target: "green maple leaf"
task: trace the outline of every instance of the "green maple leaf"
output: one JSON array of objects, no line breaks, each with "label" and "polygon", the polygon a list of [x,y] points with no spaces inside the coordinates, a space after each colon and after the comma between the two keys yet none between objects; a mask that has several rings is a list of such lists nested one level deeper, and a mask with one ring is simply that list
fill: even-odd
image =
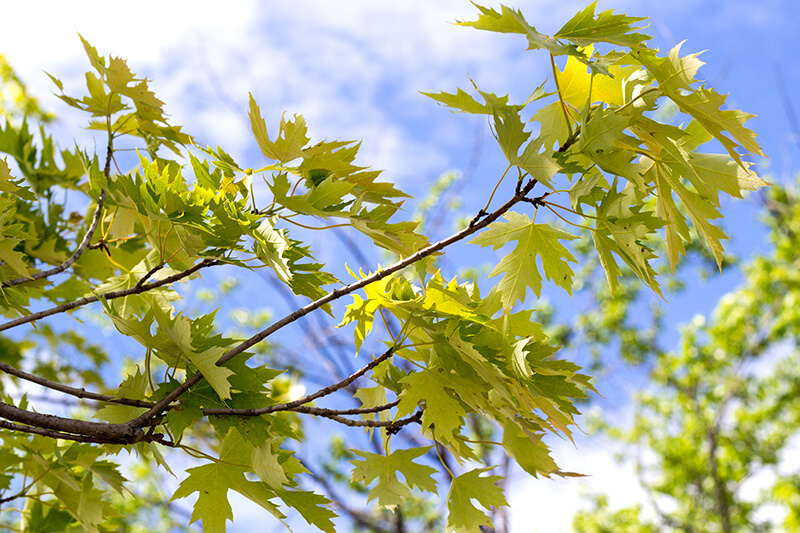
[{"label": "green maple leaf", "polygon": [[546,186],[553,188],[551,181],[554,174],[560,170],[560,168],[552,157],[554,154],[552,150],[548,149],[542,149],[546,139],[540,137],[529,142],[525,148],[521,156],[515,156],[511,159],[511,163],[518,166],[530,174],[530,176]]},{"label": "green maple leaf", "polygon": [[400,418],[416,411],[420,405],[424,405],[422,420],[422,427],[425,431],[435,424],[437,438],[446,439],[452,431],[461,426],[462,418],[467,415],[461,404],[445,389],[442,381],[436,374],[445,370],[443,369],[429,369],[407,375],[399,381],[405,386],[399,397],[400,402],[397,407],[396,418]]},{"label": "green maple leaf", "polygon": [[25,254],[14,249],[23,239],[11,238],[0,235],[0,260],[16,274],[21,277],[29,277],[31,273],[25,260]]},{"label": "green maple leaf", "polygon": [[276,491],[280,499],[290,507],[298,512],[308,523],[317,527],[321,530],[327,533],[335,533],[335,526],[331,519],[337,516],[328,506],[331,502],[323,496],[312,492],[299,490],[289,490],[285,489]]},{"label": "green maple leaf", "polygon": [[[141,400],[147,400],[146,392],[148,384],[148,379],[146,374],[141,372],[137,365],[135,374],[128,374],[119,387],[114,397]],[[140,415],[145,410],[142,408],[116,404],[107,404],[95,414],[95,417],[114,423],[124,423]]]},{"label": "green maple leaf", "polygon": [[103,521],[105,508],[106,505],[103,499],[104,492],[94,487],[92,480],[93,476],[91,473],[87,473],[83,480],[78,505],[74,512],[81,524],[85,527],[87,531],[97,531],[97,525]]},{"label": "green maple leaf", "polygon": [[278,489],[289,482],[285,472],[279,461],[279,455],[272,452],[272,439],[268,439],[262,443],[259,447],[253,449],[251,457],[251,462],[254,471],[260,479],[274,489]]},{"label": "green maple leaf", "polygon": [[670,224],[665,227],[668,257],[673,271],[679,259],[679,255],[685,253],[683,241],[689,242],[691,238],[685,216],[674,202],[673,192],[679,197],[694,227],[714,256],[717,263],[721,268],[723,247],[720,241],[728,237],[717,227],[708,221],[722,216],[712,201],[688,189],[680,180],[681,169],[676,170],[668,164],[656,163],[652,168],[650,174],[654,176],[658,198],[656,214]]},{"label": "green maple leaf", "polygon": [[0,192],[5,192],[13,194],[24,200],[32,202],[37,199],[27,186],[23,185],[24,179],[15,180],[10,172],[10,168],[7,163],[6,158],[2,158],[0,161]]},{"label": "green maple leaf", "polygon": [[596,208],[596,226],[592,234],[593,240],[613,294],[618,285],[618,278],[621,273],[612,252],[622,258],[640,279],[649,285],[656,293],[661,294],[655,272],[650,264],[655,255],[650,247],[645,244],[645,238],[664,225],[663,219],[647,210],[643,210],[645,193],[630,184],[620,192],[615,191],[617,186],[615,182]]},{"label": "green maple leaf", "polygon": [[691,163],[696,179],[691,181],[699,194],[713,202],[716,206],[720,206],[718,191],[722,191],[734,197],[741,198],[743,190],[753,191],[768,184],[755,173],[749,170],[750,163],[739,165],[732,161],[728,156],[719,154],[691,153]]},{"label": "green maple leaf", "polygon": [[370,299],[364,300],[358,294],[353,294],[353,303],[348,306],[343,319],[339,326],[340,327],[354,321],[356,322],[356,327],[354,331],[354,339],[357,352],[366,337],[371,331],[375,313],[380,306],[379,302]]},{"label": "green maple leaf", "polygon": [[557,32],[553,37],[566,39],[582,47],[601,42],[616,44],[633,48],[652,37],[638,33],[630,33],[640,28],[633,28],[632,24],[647,19],[620,15],[614,15],[612,10],[605,11],[595,16],[596,1],[578,13]]},{"label": "green maple leaf", "polygon": [[443,92],[437,94],[433,93],[428,93],[422,92],[422,94],[431,98],[440,104],[444,105],[453,109],[453,112],[464,112],[476,114],[490,114],[491,112],[485,105],[478,102],[473,97],[463,90],[459,88],[456,94],[451,94]]},{"label": "green maple leaf", "polygon": [[246,466],[250,462],[253,446],[247,443],[237,430],[229,430],[222,443],[220,454],[220,461],[188,469],[188,477],[182,481],[170,501],[187,497],[197,492],[198,496],[191,517],[191,523],[202,519],[204,531],[211,533],[224,533],[226,521],[233,520],[232,509],[227,496],[228,490],[234,490],[262,507],[280,520],[285,518],[276,505],[269,501],[277,496],[265,483],[248,481],[244,474],[250,469]]},{"label": "green maple leaf", "polygon": [[540,136],[546,149],[551,150],[555,147],[560,148],[567,140],[569,136],[569,132],[565,118],[561,108],[562,103],[557,101],[547,105],[536,111],[531,119],[541,124],[541,132]]},{"label": "green maple leaf", "polygon": [[263,220],[254,233],[254,250],[260,259],[267,265],[273,269],[280,280],[287,283],[291,280],[292,276],[286,253],[290,246],[290,244],[284,230],[275,230],[275,218]]},{"label": "green maple leaf", "polygon": [[511,241],[517,241],[516,247],[499,262],[488,276],[504,275],[498,286],[502,293],[503,308],[510,309],[519,301],[524,302],[527,288],[530,287],[538,297],[541,293],[542,278],[536,263],[537,256],[541,259],[545,274],[550,279],[571,294],[573,272],[567,262],[577,262],[573,255],[558,241],[565,239],[576,239],[577,237],[547,224],[535,224],[527,216],[512,211],[505,214],[506,223],[495,223],[470,242],[483,246],[492,246],[495,251]]},{"label": "green maple leaf", "polygon": [[541,434],[527,434],[515,423],[509,420],[504,423],[503,434],[503,445],[508,454],[515,459],[521,468],[536,478],[539,474],[550,478],[550,474],[558,470],[558,466],[552,458],[547,447],[541,440]]},{"label": "green maple leaf", "polygon": [[233,514],[227,495],[231,481],[231,475],[226,467],[218,463],[214,463],[188,469],[189,476],[182,482],[172,497],[171,501],[189,496],[196,491],[198,495],[191,518],[191,523],[202,519],[204,531],[211,533],[219,532],[224,533],[226,529],[225,524],[227,520],[233,520]]},{"label": "green maple leaf", "polygon": [[493,467],[471,470],[453,479],[447,499],[448,508],[447,529],[448,533],[475,533],[479,531],[480,526],[494,527],[492,521],[486,514],[474,506],[473,499],[485,508],[496,507],[508,505],[501,488],[496,484],[503,479],[499,476],[493,476],[479,477],[483,473],[489,471]]},{"label": "green maple leaf", "polygon": [[154,308],[156,319],[159,325],[159,329],[178,347],[180,354],[194,364],[217,393],[221,399],[230,399],[231,385],[228,378],[233,374],[232,370],[215,364],[218,359],[228,350],[224,347],[216,346],[211,346],[201,351],[196,350],[192,345],[191,321],[180,313],[171,319],[167,313],[157,308]]},{"label": "green maple leaf", "polygon": [[333,208],[342,202],[342,197],[350,192],[353,188],[355,184],[342,180],[336,180],[334,176],[330,176],[311,188],[307,195],[309,204],[327,216],[329,210],[340,211],[337,209]]},{"label": "green maple leaf", "polygon": [[[369,485],[373,480],[378,479],[378,483],[369,491],[368,500],[378,498],[378,503],[383,507],[391,509],[401,504],[412,495],[409,487],[415,486],[422,490],[436,493],[436,482],[432,476],[437,471],[431,467],[414,463],[413,460],[425,454],[431,447],[402,450],[397,450],[387,455],[382,455],[356,450],[351,450],[364,459],[350,461],[354,466],[351,480]],[[405,483],[401,482],[397,477],[398,471],[405,479]]]},{"label": "green maple leaf", "polygon": [[[740,156],[736,150],[739,145],[751,153],[763,156],[763,152],[755,139],[757,134],[744,127],[744,123],[754,116],[738,110],[721,110],[727,97],[704,87],[693,89],[692,84],[696,81],[694,76],[703,62],[697,59],[698,53],[682,57],[678,54],[682,43],[672,49],[666,58],[658,58],[654,52],[646,50],[634,50],[633,55],[659,82],[658,88],[678,105],[683,112],[689,114],[720,142],[736,162],[744,166]],[[724,134],[726,131],[733,139]]]},{"label": "green maple leaf", "polygon": [[307,127],[303,116],[295,115],[295,121],[287,121],[282,116],[278,137],[272,142],[267,133],[266,124],[251,93],[249,103],[249,114],[252,130],[262,154],[269,158],[283,163],[288,162],[303,156],[303,149],[310,140],[307,136]]},{"label": "green maple leaf", "polygon": [[467,21],[457,22],[457,25],[474,27],[481,30],[505,33],[518,33],[526,36],[528,40],[529,50],[543,48],[555,55],[562,55],[576,50],[574,46],[566,45],[551,37],[540,33],[526,21],[520,11],[501,5],[501,12],[475,4],[481,13],[476,21]]}]

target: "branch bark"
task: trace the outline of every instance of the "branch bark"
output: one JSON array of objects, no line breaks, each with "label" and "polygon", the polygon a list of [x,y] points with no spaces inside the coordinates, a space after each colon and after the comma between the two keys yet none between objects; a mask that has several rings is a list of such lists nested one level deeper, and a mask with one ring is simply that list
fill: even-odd
[{"label": "branch bark", "polygon": [[36,429],[57,431],[58,436],[48,435],[75,441],[75,436],[88,437],[90,442],[128,443],[140,441],[144,436],[142,429],[129,427],[124,424],[112,424],[86,421],[27,411],[5,403],[0,402],[0,417],[4,418],[9,421],[28,426],[33,426],[26,432],[33,433],[40,433]]}]

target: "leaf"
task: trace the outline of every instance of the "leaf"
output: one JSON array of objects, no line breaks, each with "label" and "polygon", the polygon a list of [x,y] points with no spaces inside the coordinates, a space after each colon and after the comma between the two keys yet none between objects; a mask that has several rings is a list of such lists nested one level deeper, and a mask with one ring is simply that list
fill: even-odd
[{"label": "leaf", "polygon": [[[436,483],[432,476],[437,471],[431,467],[414,463],[413,460],[425,454],[431,447],[397,450],[387,455],[382,455],[356,450],[351,450],[364,459],[350,461],[354,466],[351,479],[355,482],[360,482],[368,485],[377,478],[379,482],[369,491],[368,500],[378,499],[378,504],[385,508],[393,509],[411,497],[410,487],[417,487],[421,490],[436,493]],[[401,482],[397,476],[398,472],[404,476],[405,482]]]},{"label": "leaf", "polygon": [[[147,375],[140,370],[137,365],[135,374],[128,374],[119,387],[114,396],[120,398],[143,400],[147,400],[146,392],[148,384]],[[100,419],[105,420],[111,423],[125,423],[143,413],[146,409],[118,404],[107,404],[99,410],[94,416]]]},{"label": "leaf", "polygon": [[553,37],[566,39],[582,47],[599,42],[604,42],[633,48],[652,37],[638,33],[630,33],[640,28],[633,28],[632,24],[645,20],[645,18],[630,17],[626,15],[614,15],[612,10],[602,12],[595,17],[594,11],[597,3],[596,1],[577,14],[556,33]]},{"label": "leaf", "polygon": [[274,226],[276,221],[274,217],[263,220],[254,233],[254,250],[260,259],[267,265],[273,269],[280,280],[287,283],[291,280],[292,275],[286,254],[290,246],[284,230],[276,230]]},{"label": "leaf", "polygon": [[549,449],[541,440],[541,435],[527,434],[515,423],[509,420],[503,425],[503,445],[507,453],[514,458],[522,469],[535,477],[542,475],[548,477],[559,469],[550,455]]},{"label": "leaf", "polygon": [[270,500],[277,496],[265,483],[248,481],[245,475],[249,468],[243,465],[248,464],[254,447],[248,444],[237,430],[229,430],[221,444],[220,461],[187,469],[188,476],[180,484],[170,501],[187,497],[197,492],[198,496],[191,517],[191,523],[202,519],[204,531],[211,533],[224,533],[227,519],[233,521],[233,513],[227,496],[228,490],[234,490],[259,505],[281,521],[285,517]]},{"label": "leaf", "polygon": [[496,484],[503,479],[499,476],[493,476],[479,477],[483,473],[489,471],[492,467],[471,470],[453,479],[448,495],[447,502],[448,508],[447,531],[458,533],[475,533],[479,531],[480,526],[494,527],[490,518],[476,507],[471,501],[476,500],[483,508],[498,507],[508,505],[503,494],[503,489]]},{"label": "leaf", "polygon": [[11,174],[5,157],[0,160],[0,192],[5,192],[13,194],[24,200],[32,202],[38,198],[31,192],[29,187],[23,185],[24,179],[15,180]]},{"label": "leaf", "polygon": [[230,392],[231,386],[228,378],[233,374],[233,370],[214,364],[228,349],[217,346],[213,346],[197,352],[192,345],[191,321],[180,313],[173,318],[168,317],[166,313],[156,308],[155,315],[160,331],[164,332],[174,343],[179,349],[181,354],[194,364],[222,399],[227,399],[231,398]]},{"label": "leaf", "polygon": [[331,519],[337,516],[329,507],[330,500],[321,495],[309,491],[295,490],[281,490],[276,492],[281,500],[285,502],[289,507],[296,511],[310,524],[327,533],[335,533],[335,526]]},{"label": "leaf", "polygon": [[251,93],[250,95],[249,104],[249,114],[252,130],[262,154],[271,159],[284,163],[288,162],[303,156],[303,147],[307,145],[310,140],[307,136],[307,128],[303,116],[295,115],[295,121],[287,121],[282,116],[278,137],[272,142],[268,136],[265,122],[261,115],[260,110]]},{"label": "leaf", "polygon": [[691,164],[696,174],[696,179],[691,182],[697,191],[702,196],[712,201],[716,206],[720,206],[718,191],[722,191],[733,197],[742,198],[742,190],[753,191],[770,184],[760,178],[756,173],[749,170],[751,164],[738,165],[725,155],[717,154],[691,153]]},{"label": "leaf", "polygon": [[526,36],[529,44],[528,50],[543,48],[556,55],[565,54],[576,49],[563,44],[549,36],[540,33],[526,21],[520,11],[501,5],[501,12],[475,4],[481,13],[476,21],[465,21],[455,23],[462,26],[470,26],[481,30],[505,33],[518,33]]},{"label": "leaf", "polygon": [[19,276],[27,278],[30,277],[31,273],[26,263],[24,254],[15,249],[22,239],[11,238],[0,235],[0,260],[14,272]]},{"label": "leaf", "polygon": [[615,181],[596,208],[596,224],[592,237],[613,294],[618,284],[617,280],[621,273],[612,255],[612,251],[623,259],[638,277],[652,288],[657,294],[661,294],[655,271],[649,263],[656,256],[646,243],[647,237],[664,225],[664,220],[644,207],[645,193],[630,184],[620,192],[616,191],[617,185]]},{"label": "leaf", "polygon": [[538,138],[529,142],[521,156],[514,156],[510,163],[518,166],[530,174],[530,176],[546,186],[552,189],[552,177],[561,169],[553,159],[553,154],[552,150],[546,149],[542,150],[544,139]]},{"label": "leaf", "polygon": [[370,299],[364,300],[357,294],[353,294],[353,303],[348,306],[342,321],[337,327],[341,327],[351,322],[356,321],[356,326],[354,333],[354,340],[357,353],[366,337],[371,331],[375,313],[380,305],[379,302]]},{"label": "leaf", "polygon": [[453,112],[464,112],[478,114],[489,114],[492,112],[484,105],[479,103],[469,94],[459,88],[456,94],[451,94],[443,92],[438,94],[421,92],[422,94],[431,98],[440,104],[444,105],[453,109]]},{"label": "leaf", "polygon": [[103,521],[104,515],[104,503],[102,499],[103,493],[101,490],[95,488],[92,481],[93,477],[91,473],[87,473],[83,479],[78,506],[75,513],[80,523],[89,531],[97,531],[97,525]]},{"label": "leaf", "polygon": [[535,224],[525,215],[511,211],[503,215],[508,223],[494,223],[485,231],[473,239],[470,243],[482,246],[492,246],[495,251],[511,241],[517,241],[515,248],[503,258],[488,276],[504,275],[497,287],[503,292],[502,300],[504,309],[510,309],[519,301],[524,302],[527,288],[530,287],[537,296],[541,295],[542,278],[536,263],[537,256],[541,259],[545,274],[550,279],[571,294],[573,272],[567,262],[578,262],[572,255],[558,240],[578,238],[577,237],[547,224]]},{"label": "leaf", "polygon": [[[744,127],[744,123],[754,116],[738,110],[721,110],[727,97],[703,86],[698,89],[692,89],[691,85],[695,82],[694,76],[703,62],[697,59],[697,54],[679,57],[681,43],[672,49],[667,58],[658,58],[654,53],[644,50],[634,50],[633,54],[659,82],[658,88],[678,105],[682,111],[689,114],[720,142],[736,162],[744,166],[740,156],[735,149],[740,145],[752,154],[765,156],[755,139],[757,134]],[[726,136],[725,131],[734,139]]]},{"label": "leaf", "polygon": [[269,439],[253,450],[251,457],[251,463],[254,471],[260,479],[274,489],[279,489],[289,481],[283,468],[278,461],[278,456],[272,452],[272,439]]},{"label": "leaf", "polygon": [[458,400],[445,390],[442,380],[438,378],[437,374],[445,369],[429,369],[409,374],[400,380],[404,386],[399,398],[395,419],[414,413],[422,404],[424,408],[421,425],[424,431],[435,425],[437,438],[446,439],[452,431],[461,426],[461,419],[467,414]]},{"label": "leaf", "polygon": [[191,522],[202,520],[203,530],[209,533],[223,533],[227,530],[225,524],[227,520],[233,520],[233,514],[227,495],[231,482],[230,475],[225,467],[218,463],[214,463],[188,469],[189,476],[181,483],[173,495],[170,501],[186,497],[197,491],[198,495],[191,517]]}]

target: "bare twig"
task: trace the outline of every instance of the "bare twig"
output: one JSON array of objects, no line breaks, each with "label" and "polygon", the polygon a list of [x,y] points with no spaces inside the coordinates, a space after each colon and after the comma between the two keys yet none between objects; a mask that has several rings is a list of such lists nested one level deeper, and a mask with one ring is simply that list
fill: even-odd
[{"label": "bare twig", "polygon": [[[362,279],[332,291],[325,296],[297,310],[251,337],[226,353],[215,363],[218,367],[258,343],[277,331],[317,309],[327,304],[405,268],[469,236],[486,227],[524,199],[537,183],[536,179],[532,179],[523,186],[519,187],[512,198],[492,213],[486,214],[481,213],[473,219],[468,227],[399,261],[388,267]],[[175,400],[204,378],[199,371],[166,396],[151,409],[127,423],[128,427],[133,428],[145,426],[150,418],[157,416]]]},{"label": "bare twig", "polygon": [[389,434],[395,434],[403,427],[411,423],[419,423],[421,419],[421,411],[416,414],[396,421],[366,420],[354,420],[335,415],[319,415],[324,417],[350,427],[386,427]]},{"label": "bare twig", "polygon": [[[338,382],[297,400],[258,409],[228,409],[224,408],[216,409],[204,409],[204,415],[222,415],[255,416],[281,411],[291,411],[302,405],[306,404],[344,388],[390,357],[394,352],[395,348],[391,347],[380,356],[372,361],[364,367],[353,374]],[[153,411],[159,406],[157,405],[150,410]],[[192,377],[199,376],[203,377],[198,373]],[[169,404],[165,404],[161,409],[165,408]],[[146,413],[138,418],[145,417]]]},{"label": "bare twig", "polygon": [[153,406],[153,403],[134,399],[118,398],[108,395],[91,392],[81,388],[72,387],[48,380],[15,368],[5,363],[0,362],[0,370],[6,373],[53,390],[74,396],[78,398],[95,400],[98,401],[144,408],[149,408]]},{"label": "bare twig", "polygon": [[365,408],[356,408],[339,410],[304,406],[298,407],[291,410],[294,412],[298,412],[322,416],[345,415],[351,415],[377,413],[388,410],[398,405],[399,400],[395,400],[395,401],[377,406]]},{"label": "bare twig", "polygon": [[90,243],[101,217],[106,196],[106,191],[103,190],[98,199],[96,208],[90,225],[80,244],[73,254],[64,262],[50,269],[38,272],[28,277],[22,277],[6,281],[2,283],[5,286],[14,286],[29,282],[46,278],[60,273],[66,270],[79,259]]},{"label": "bare twig", "polygon": [[69,311],[103,299],[107,301],[145,292],[176,282],[189,276],[204,268],[220,264],[220,260],[207,258],[187,269],[166,278],[143,285],[138,284],[132,288],[104,293],[97,296],[86,297],[16,319],[0,325],[0,332],[56,314]]}]

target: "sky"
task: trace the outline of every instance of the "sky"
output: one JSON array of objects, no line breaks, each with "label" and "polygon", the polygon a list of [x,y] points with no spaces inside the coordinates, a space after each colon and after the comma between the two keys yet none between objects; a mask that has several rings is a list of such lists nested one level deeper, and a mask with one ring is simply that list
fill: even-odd
[{"label": "sky", "polygon": [[[524,37],[480,32],[449,23],[476,17],[476,8],[466,0],[369,2],[365,0],[231,1],[223,9],[218,1],[141,1],[131,4],[90,1],[71,3],[52,1],[6,3],[3,7],[4,28],[0,35],[0,49],[45,107],[58,113],[57,138],[92,144],[91,133],[74,126],[84,119],[59,103],[45,71],[64,81],[66,93],[83,93],[83,74],[88,67],[77,32],[101,52],[126,58],[133,71],[152,80],[151,87],[166,104],[167,113],[201,144],[220,145],[246,168],[265,164],[249,131],[246,113],[249,92],[256,98],[269,127],[278,123],[282,113],[305,115],[313,142],[326,139],[362,140],[360,163],[385,170],[384,176],[415,196],[424,195],[429,184],[448,169],[463,172],[474,164],[473,177],[463,190],[465,208],[477,206],[502,164],[485,122],[468,115],[452,114],[419,93],[468,89],[470,76],[484,91],[510,94],[512,100],[521,101],[549,75],[545,54],[525,51]],[[729,97],[728,106],[759,115],[747,125],[757,133],[768,159],[755,162],[770,181],[788,181],[800,162],[797,114],[800,109],[800,64],[793,54],[796,28],[800,27],[800,9],[794,0],[623,0],[598,2],[598,11],[609,9],[647,18],[654,44],[665,51],[685,40],[683,53],[704,51],[700,77]],[[583,481],[516,481],[510,495],[516,531],[566,532]],[[616,466],[604,445],[582,439],[577,450],[570,444],[558,444],[555,455],[564,469],[593,474],[590,482],[601,486],[615,479],[623,499],[637,497],[632,473]],[[745,257],[765,248],[756,221],[757,204],[752,202],[722,205],[733,251]],[[508,4],[519,9],[538,31],[551,34],[586,4],[576,0],[522,0]],[[689,296],[675,303],[674,323],[711,310],[716,297],[729,290],[738,278],[734,274],[708,288],[703,300]],[[315,242],[315,248],[324,257],[337,253],[333,242]],[[625,405],[614,406],[624,413]]]}]

